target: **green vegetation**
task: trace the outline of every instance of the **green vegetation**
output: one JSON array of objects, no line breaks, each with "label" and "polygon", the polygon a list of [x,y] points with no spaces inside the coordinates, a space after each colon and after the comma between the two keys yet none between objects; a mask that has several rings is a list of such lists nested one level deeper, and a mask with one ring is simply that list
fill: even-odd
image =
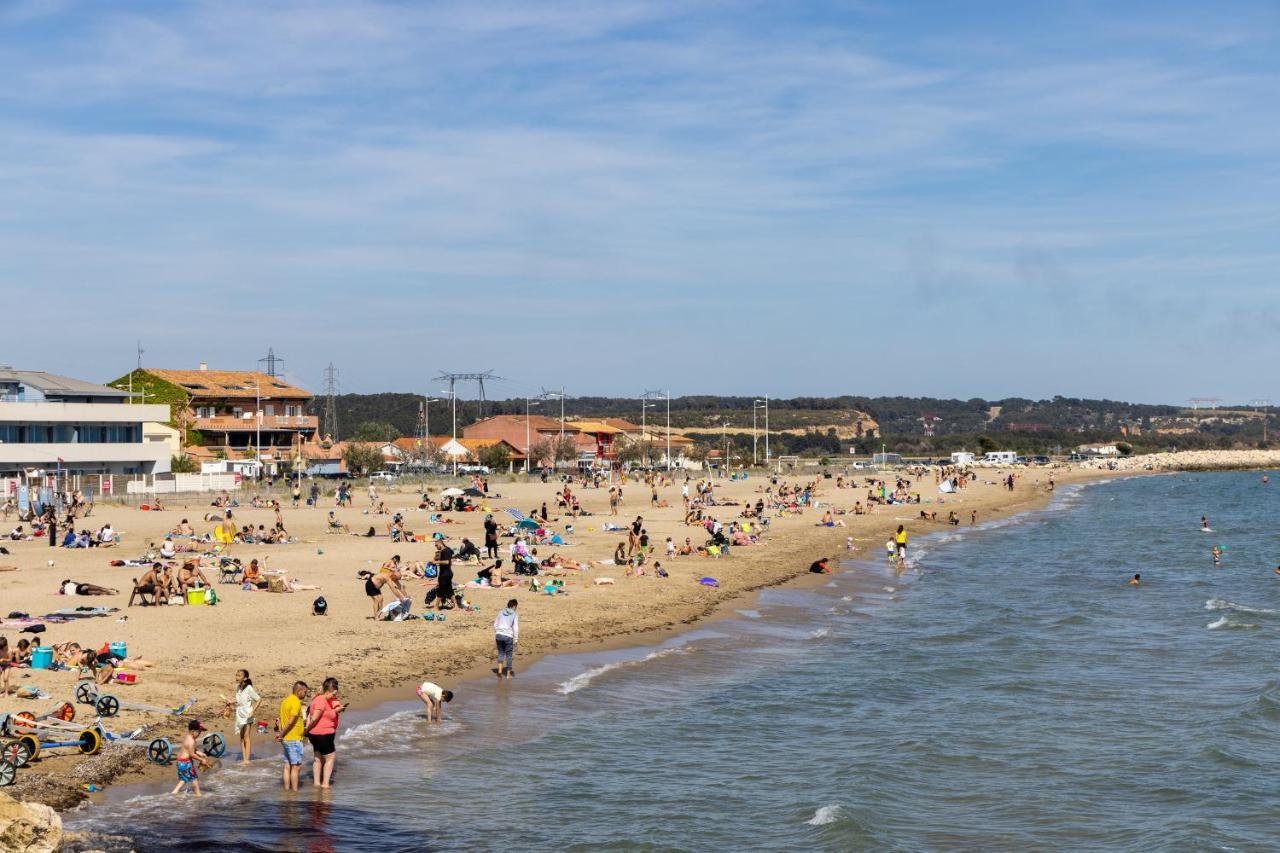
[{"label": "green vegetation", "polygon": [[378,442],[389,442],[401,437],[403,433],[394,425],[390,423],[373,421],[367,421],[359,424],[356,428],[352,438],[357,441]]},{"label": "green vegetation", "polygon": [[382,469],[384,465],[384,460],[379,449],[370,445],[353,443],[343,448],[342,457],[346,465],[348,473],[353,477],[361,477]]},{"label": "green vegetation", "polygon": [[176,455],[171,457],[171,473],[199,473],[201,467],[195,460],[188,456],[184,455]]},{"label": "green vegetation", "polygon": [[499,471],[507,468],[510,460],[510,456],[506,446],[502,444],[495,444],[490,446],[482,448],[477,455],[480,463],[494,471]]},{"label": "green vegetation", "polygon": [[[1026,454],[1068,453],[1080,444],[1126,442],[1135,454],[1170,449],[1201,449],[1261,446],[1263,418],[1257,409],[1188,412],[1180,407],[1061,397],[1039,400],[1008,398],[999,400],[840,396],[827,398],[770,399],[770,448],[773,454],[837,458],[878,452],[881,448],[911,456],[940,457],[955,451],[1013,450]],[[671,399],[671,425],[712,448],[723,449],[722,420],[727,420],[733,455],[739,460],[751,458],[753,401],[750,397],[689,396]],[[338,397],[339,423],[355,425],[352,433],[371,423],[409,435],[416,434],[420,395],[387,393]],[[565,411],[569,417],[614,417],[640,422],[640,401],[629,398],[579,397],[566,400]],[[524,400],[488,401],[484,413],[524,416]],[[458,401],[459,430],[480,417],[478,402]],[[443,434],[451,421],[445,404],[434,404],[430,419],[436,434]],[[875,420],[875,433],[857,433],[859,417]],[[763,458],[763,412],[757,412],[758,456]],[[541,459],[550,462],[555,448],[544,442]],[[1280,431],[1274,415],[1270,416],[1268,437]],[[660,418],[651,409],[649,421],[665,423],[665,403]],[[572,460],[573,454],[561,448],[560,461]],[[638,451],[618,449],[632,458]]]}]

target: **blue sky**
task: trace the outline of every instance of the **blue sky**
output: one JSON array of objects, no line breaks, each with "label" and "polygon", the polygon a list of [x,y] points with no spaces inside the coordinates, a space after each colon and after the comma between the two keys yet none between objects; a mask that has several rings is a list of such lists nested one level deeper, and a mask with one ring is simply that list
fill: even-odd
[{"label": "blue sky", "polygon": [[1176,402],[1191,396],[1280,397],[1269,369],[1279,357],[1280,12],[1274,3],[528,2],[0,2],[0,293],[8,306],[26,305],[0,360],[104,380],[129,369],[138,337],[152,366],[248,368],[273,345],[291,377],[316,390],[331,360],[349,391],[437,391],[436,371],[493,369],[510,380],[491,389],[499,397],[565,384],[570,393],[632,394],[668,386],[673,393],[1089,396]]}]

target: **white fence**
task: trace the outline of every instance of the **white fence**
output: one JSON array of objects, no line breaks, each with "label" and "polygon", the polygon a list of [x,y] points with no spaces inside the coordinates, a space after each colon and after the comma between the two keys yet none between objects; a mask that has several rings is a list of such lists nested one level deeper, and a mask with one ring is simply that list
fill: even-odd
[{"label": "white fence", "polygon": [[132,495],[151,494],[201,493],[240,490],[242,479],[240,475],[224,473],[211,474],[176,474],[158,477],[146,476],[127,482],[127,493]]}]

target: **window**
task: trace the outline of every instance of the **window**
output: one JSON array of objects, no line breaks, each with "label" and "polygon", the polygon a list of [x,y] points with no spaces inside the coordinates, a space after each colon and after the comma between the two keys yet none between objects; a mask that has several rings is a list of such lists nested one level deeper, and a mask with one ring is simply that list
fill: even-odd
[{"label": "window", "polygon": [[299,417],[302,413],[302,407],[298,405],[286,405],[285,410],[286,417]]}]

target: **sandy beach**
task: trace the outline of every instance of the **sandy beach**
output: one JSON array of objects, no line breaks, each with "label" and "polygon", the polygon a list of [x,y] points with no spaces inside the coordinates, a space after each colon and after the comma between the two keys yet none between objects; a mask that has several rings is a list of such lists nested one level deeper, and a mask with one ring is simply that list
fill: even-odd
[{"label": "sandy beach", "polygon": [[[195,697],[194,716],[233,741],[231,721],[221,717],[223,697],[233,694],[236,669],[248,668],[263,699],[259,719],[273,720],[277,704],[296,678],[317,686],[327,675],[339,678],[347,701],[366,708],[393,695],[406,697],[423,678],[451,686],[466,677],[486,673],[493,662],[493,617],[509,597],[519,598],[522,630],[516,670],[543,654],[678,630],[763,587],[806,577],[815,558],[882,555],[885,541],[900,523],[913,538],[944,528],[946,514],[955,509],[966,526],[975,510],[979,522],[1044,505],[1051,475],[1059,485],[1108,476],[1097,469],[1020,469],[1014,491],[1001,485],[1007,471],[979,468],[977,480],[957,495],[939,495],[932,473],[912,485],[924,504],[881,506],[868,515],[840,515],[847,527],[817,526],[825,508],[850,510],[867,496],[866,487],[837,489],[835,479],[820,480],[817,508],[773,519],[764,545],[734,548],[730,558],[679,557],[669,561],[662,553],[665,540],[705,542],[703,529],[684,526],[680,480],[658,490],[667,508],[651,508],[648,486],[628,481],[618,517],[609,518],[607,489],[574,488],[587,515],[574,520],[551,511],[555,531],[572,522],[571,547],[541,547],[542,558],[555,551],[583,562],[609,559],[624,534],[601,531],[603,521],[626,525],[639,514],[669,578],[627,576],[621,566],[598,566],[564,575],[566,595],[548,596],[529,592],[527,578],[518,590],[467,589],[465,595],[480,611],[449,610],[446,621],[374,622],[358,571],[376,569],[395,553],[407,561],[430,560],[435,550],[431,543],[392,543],[389,539],[327,533],[325,519],[335,501],[322,498],[319,508],[283,509],[285,525],[298,541],[287,545],[234,545],[231,552],[247,564],[251,557],[321,590],[279,594],[215,584],[221,600],[217,606],[125,607],[132,580],[142,569],[110,566],[110,560],[137,557],[185,517],[202,533],[212,529],[207,498],[176,502],[160,513],[101,503],[89,521],[95,528],[109,522],[120,532],[121,546],[106,550],[51,550],[44,541],[6,543],[12,554],[0,560],[19,569],[0,574],[6,613],[15,610],[38,614],[85,604],[120,608],[109,616],[47,626],[46,644],[73,640],[93,649],[109,642],[127,642],[129,655],[156,662],[131,685],[110,689],[124,701],[170,707]],[[90,759],[53,753],[20,774],[11,794],[64,807],[82,798],[86,781],[100,785],[148,770],[140,749],[120,746]],[[453,523],[429,524],[415,482],[383,491],[387,510],[404,512],[407,528],[418,534],[444,533],[455,546],[465,536],[482,547],[484,512],[446,513]],[[0,698],[0,712],[42,711],[73,696],[75,673],[15,670],[14,685],[33,685],[50,695],[49,699]],[[509,506],[527,512],[545,502],[554,509],[557,482],[507,482],[495,477],[484,505],[496,515]],[[126,710],[105,725],[117,734],[150,723],[149,735],[172,735],[186,719]],[[353,507],[336,510],[353,531],[384,530],[389,517],[369,515],[365,484],[356,484]],[[715,480],[717,499],[739,503],[759,498],[769,479],[757,474],[743,481]],[[120,589],[118,596],[68,598],[54,594],[63,578]],[[271,510],[241,507],[233,511],[240,524],[272,524]],[[709,513],[726,524],[740,514],[742,505],[711,507]],[[427,584],[414,579],[408,586],[418,613]],[[320,594],[329,602],[328,616],[311,616],[312,600]],[[459,586],[473,575],[469,566],[455,566]],[[937,522],[919,520],[921,510],[939,513]],[[716,578],[718,588],[697,583],[704,575]],[[781,478],[799,485],[815,475]],[[595,585],[598,578],[613,578],[613,586]],[[22,635],[3,629],[12,644]],[[857,552],[847,551],[847,537],[853,537]],[[503,555],[512,539],[500,539]],[[252,491],[237,495],[246,504]]]}]

